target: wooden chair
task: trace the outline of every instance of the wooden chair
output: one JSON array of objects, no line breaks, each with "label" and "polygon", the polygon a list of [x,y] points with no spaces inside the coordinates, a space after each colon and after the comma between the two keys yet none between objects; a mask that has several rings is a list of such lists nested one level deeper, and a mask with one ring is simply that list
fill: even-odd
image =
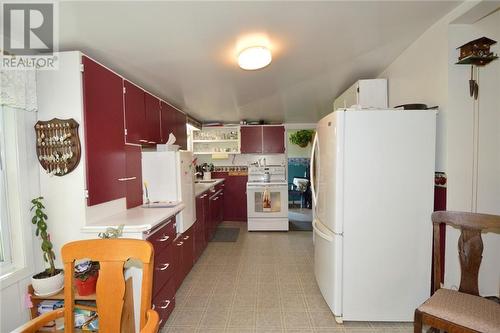
[{"label": "wooden chair", "polygon": [[[64,245],[61,251],[65,274],[64,281],[64,308],[58,309],[42,315],[32,320],[13,332],[35,332],[49,322],[64,316],[64,332],[71,333],[78,330],[74,329],[74,316],[73,312],[75,307],[98,311],[99,325],[99,332],[121,332],[121,316],[124,304],[125,282],[123,271],[125,262],[131,258],[140,260],[143,264],[143,272],[141,292],[141,298],[140,321],[141,333],[152,333],[158,331],[159,321],[159,316],[151,307],[153,268],[153,247],[149,242],[135,239],[96,239],[71,242]],[[75,259],[87,258],[100,262],[99,276],[96,288],[96,300],[97,308],[88,307],[74,304],[73,272]]]},{"label": "wooden chair", "polygon": [[[443,330],[449,333],[479,332],[488,333],[500,333],[500,305],[493,301],[479,296],[478,277],[482,256],[483,246],[481,233],[494,229],[500,229],[500,216],[462,212],[440,211],[432,213],[432,218],[434,234],[434,268],[433,295],[415,311],[414,332],[422,333],[422,325],[428,325],[436,329]],[[461,267],[461,278],[459,290],[440,289],[441,274],[439,226],[442,223],[461,229],[461,233],[458,243],[459,256]]]}]

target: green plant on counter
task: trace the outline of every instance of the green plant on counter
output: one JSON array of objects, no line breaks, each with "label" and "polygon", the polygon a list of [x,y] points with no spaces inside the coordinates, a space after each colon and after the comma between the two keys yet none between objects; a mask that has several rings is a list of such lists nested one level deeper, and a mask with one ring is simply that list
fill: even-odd
[{"label": "green plant on counter", "polygon": [[312,141],[315,131],[313,130],[299,130],[299,131],[292,133],[289,138],[291,143],[297,145],[302,148],[303,148],[307,147],[310,142]]},{"label": "green plant on counter", "polygon": [[41,248],[43,252],[43,257],[45,261],[49,263],[49,268],[47,268],[45,272],[39,273],[45,277],[51,277],[57,275],[61,270],[56,270],[54,262],[55,254],[53,250],[53,246],[50,240],[50,236],[47,231],[48,227],[46,221],[48,217],[47,216],[44,211],[45,207],[42,202],[43,197],[39,197],[31,200],[32,205],[30,211],[34,211],[34,215],[32,218],[32,223],[37,226],[35,232],[36,236],[40,236],[42,240]]}]

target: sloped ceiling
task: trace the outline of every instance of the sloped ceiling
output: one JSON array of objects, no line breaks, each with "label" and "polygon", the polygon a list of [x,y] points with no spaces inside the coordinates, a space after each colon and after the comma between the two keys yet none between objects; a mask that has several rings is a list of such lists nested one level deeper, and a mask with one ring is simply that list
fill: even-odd
[{"label": "sloped ceiling", "polygon": [[[267,2],[174,2],[154,1],[102,2],[60,2],[60,50],[80,50],[199,119],[203,121],[238,121],[242,119],[295,122],[313,122],[331,111],[333,99],[358,79],[375,77],[431,25],[460,3],[449,1],[395,1]],[[242,71],[236,64],[237,43],[243,38],[256,34],[268,36],[273,52],[273,60],[269,67],[256,71]]]}]

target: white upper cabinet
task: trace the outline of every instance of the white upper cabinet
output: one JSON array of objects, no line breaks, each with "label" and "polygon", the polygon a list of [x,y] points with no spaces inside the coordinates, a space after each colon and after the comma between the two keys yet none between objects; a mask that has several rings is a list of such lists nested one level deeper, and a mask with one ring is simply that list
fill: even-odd
[{"label": "white upper cabinet", "polygon": [[359,80],[343,93],[335,99],[333,109],[336,110],[340,108],[348,108],[354,105],[358,105],[364,108],[377,108],[381,109],[388,108],[387,79],[368,79],[366,80]]}]

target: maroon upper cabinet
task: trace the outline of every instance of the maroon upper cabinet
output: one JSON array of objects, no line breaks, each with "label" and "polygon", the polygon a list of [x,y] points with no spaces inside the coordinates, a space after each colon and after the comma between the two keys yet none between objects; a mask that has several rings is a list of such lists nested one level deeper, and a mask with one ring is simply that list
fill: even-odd
[{"label": "maroon upper cabinet", "polygon": [[262,138],[263,140],[262,131],[262,126],[243,126],[240,128],[241,142],[241,154],[250,153],[262,153]]},{"label": "maroon upper cabinet", "polygon": [[284,142],[285,134],[285,130],[284,126],[263,126],[263,153],[285,153],[285,140]]},{"label": "maroon upper cabinet", "polygon": [[134,145],[125,145],[126,159],[126,176],[125,180],[126,184],[126,199],[127,209],[128,209],[142,205],[143,201],[142,194],[142,176],[141,153],[141,147]]},{"label": "maroon upper cabinet", "polygon": [[145,100],[145,91],[126,80],[124,81],[125,105],[125,125],[127,134],[126,135],[126,143],[143,144],[148,143],[146,131]]},{"label": "maroon upper cabinet", "polygon": [[88,58],[84,56],[82,60],[84,66],[83,79],[83,95],[85,130],[86,166],[86,176],[88,195],[88,205],[90,206],[124,197],[126,192],[124,179],[126,175],[126,166],[124,144],[123,90],[123,82],[122,78]]},{"label": "maroon upper cabinet", "polygon": [[168,139],[169,134],[174,132],[175,122],[175,109],[166,103],[162,101],[161,104],[161,143],[166,143]]},{"label": "maroon upper cabinet", "polygon": [[153,144],[160,143],[161,139],[160,126],[160,100],[148,93],[145,93],[145,120],[147,137],[148,143]]},{"label": "maroon upper cabinet", "polygon": [[176,144],[180,146],[180,149],[187,149],[187,130],[186,126],[187,122],[187,118],[185,114],[177,110],[175,110],[175,120],[176,118],[175,125],[174,134],[176,137]]}]

